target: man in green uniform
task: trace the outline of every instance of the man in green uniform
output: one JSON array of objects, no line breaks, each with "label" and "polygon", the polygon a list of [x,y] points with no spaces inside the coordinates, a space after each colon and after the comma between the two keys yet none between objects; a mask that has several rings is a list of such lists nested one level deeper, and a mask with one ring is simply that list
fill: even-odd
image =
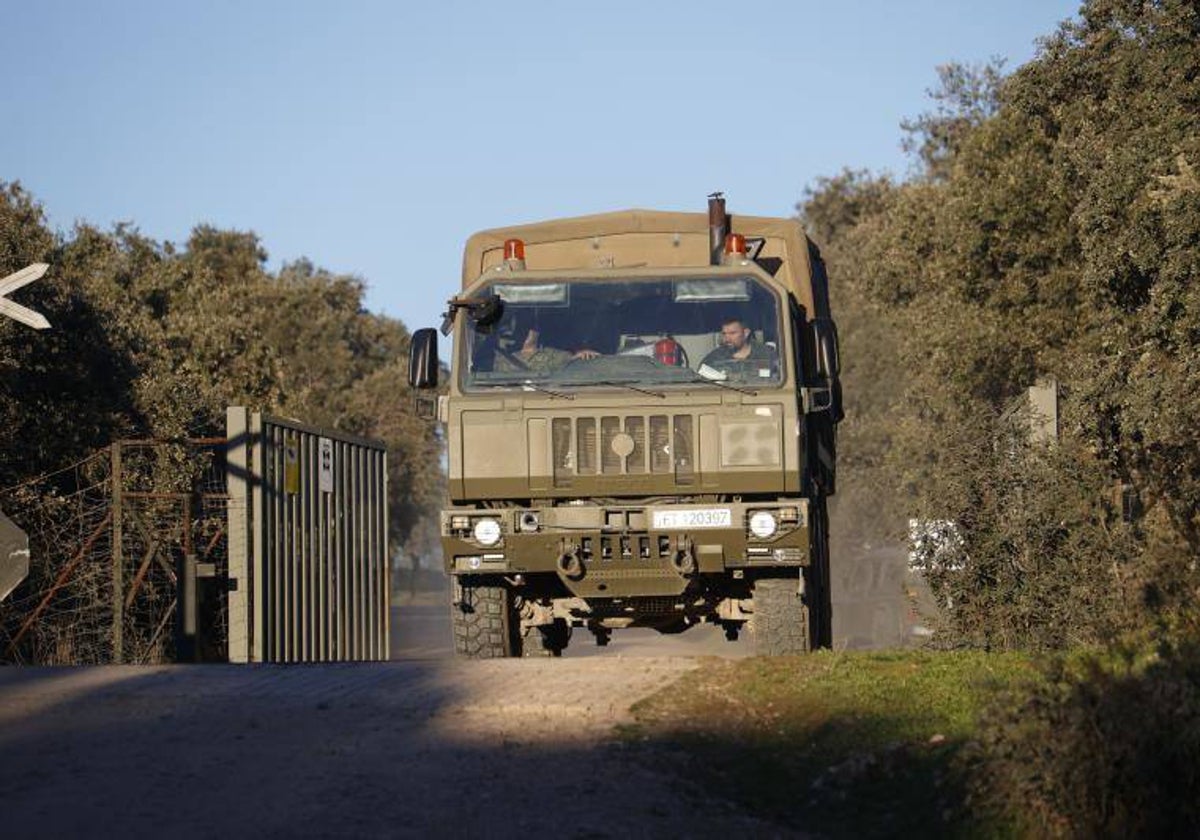
[{"label": "man in green uniform", "polygon": [[541,345],[539,330],[530,328],[520,347],[510,352],[497,352],[494,361],[494,370],[498,372],[528,371],[543,373],[554,371],[560,368],[572,359],[572,354],[567,351]]},{"label": "man in green uniform", "polygon": [[705,368],[723,376],[712,376],[711,378],[736,380],[749,382],[777,377],[778,367],[777,353],[773,347],[754,341],[751,330],[738,318],[730,318],[723,322],[721,332],[722,345],[708,354],[703,360],[699,371],[701,375],[706,375]]}]

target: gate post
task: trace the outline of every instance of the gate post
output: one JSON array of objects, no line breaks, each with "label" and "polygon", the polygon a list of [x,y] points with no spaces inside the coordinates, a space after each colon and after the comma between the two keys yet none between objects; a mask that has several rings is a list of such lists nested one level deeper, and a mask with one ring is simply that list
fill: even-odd
[{"label": "gate post", "polygon": [[227,450],[226,455],[228,522],[228,578],[227,613],[228,617],[227,654],[228,662],[241,663],[252,661],[252,638],[250,609],[251,575],[250,549],[252,512],[250,508],[250,440],[249,413],[246,407],[234,406],[227,408],[226,419]]}]

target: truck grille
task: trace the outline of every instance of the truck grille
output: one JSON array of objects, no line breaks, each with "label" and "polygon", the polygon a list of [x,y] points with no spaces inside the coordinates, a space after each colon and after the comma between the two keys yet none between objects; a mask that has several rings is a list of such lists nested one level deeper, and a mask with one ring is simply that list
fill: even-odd
[{"label": "truck grille", "polygon": [[651,474],[674,474],[676,483],[686,485],[694,483],[696,454],[693,416],[686,414],[668,415],[654,414],[552,419],[551,429],[555,485],[568,487],[575,476],[613,476]]}]

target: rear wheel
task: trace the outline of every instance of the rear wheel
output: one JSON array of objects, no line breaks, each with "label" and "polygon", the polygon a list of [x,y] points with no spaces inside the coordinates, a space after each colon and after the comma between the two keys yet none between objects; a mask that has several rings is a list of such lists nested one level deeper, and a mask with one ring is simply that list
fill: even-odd
[{"label": "rear wheel", "polygon": [[499,658],[521,656],[518,620],[512,595],[506,587],[493,585],[464,585],[456,576],[452,581],[451,591],[452,595],[451,612],[455,651],[458,656],[471,659]]},{"label": "rear wheel", "polygon": [[809,610],[801,593],[798,578],[769,578],[756,580],[753,590],[753,613],[749,622],[749,628],[758,654],[771,656],[807,653],[811,648],[811,631]]}]

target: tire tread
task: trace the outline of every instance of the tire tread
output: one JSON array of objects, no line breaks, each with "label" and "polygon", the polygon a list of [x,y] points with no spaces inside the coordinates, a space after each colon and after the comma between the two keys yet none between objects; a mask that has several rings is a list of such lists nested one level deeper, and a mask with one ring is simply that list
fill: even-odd
[{"label": "tire tread", "polygon": [[774,656],[808,653],[811,649],[811,631],[808,608],[799,592],[798,580],[786,578],[765,578],[755,582],[753,595],[754,611],[750,626],[757,653],[761,655]]},{"label": "tire tread", "polygon": [[520,655],[519,645],[514,638],[515,619],[508,590],[502,586],[463,586],[456,579],[452,584],[451,616],[455,654],[461,658],[474,659],[503,658]]}]

